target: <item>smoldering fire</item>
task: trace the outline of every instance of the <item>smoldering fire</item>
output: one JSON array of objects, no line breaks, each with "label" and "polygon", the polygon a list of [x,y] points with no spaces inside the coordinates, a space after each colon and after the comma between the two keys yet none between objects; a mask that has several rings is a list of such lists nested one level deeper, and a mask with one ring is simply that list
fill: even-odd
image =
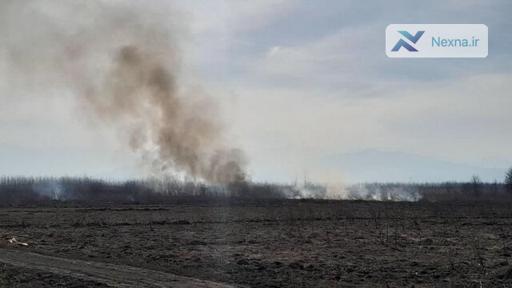
[{"label": "smoldering fire", "polygon": [[[9,25],[2,25],[2,34],[13,35],[26,28],[24,37],[8,37],[2,46],[9,56],[10,73],[26,87],[40,88],[40,82],[52,89],[61,89],[63,93],[70,91],[76,96],[83,110],[88,111],[93,118],[100,119],[100,125],[108,125],[115,129],[125,144],[140,155],[145,167],[150,167],[152,176],[164,176],[177,173],[184,174],[193,179],[219,184],[244,180],[246,160],[243,152],[227,144],[214,98],[189,87],[182,81],[183,61],[179,39],[184,30],[178,16],[169,12],[164,15],[134,2],[112,5],[105,1],[86,1],[60,2],[44,1],[43,5],[37,1],[3,1],[0,5],[0,18]],[[26,11],[27,15],[18,15],[20,11]]]},{"label": "smoldering fire", "polygon": [[175,68],[162,65],[167,61],[161,54],[155,53],[144,47],[129,45],[120,48],[114,59],[114,65],[103,86],[84,95],[86,102],[92,106],[94,112],[109,123],[118,124],[118,127],[128,127],[130,148],[145,153],[146,159],[151,159],[152,167],[163,173],[169,169],[178,169],[193,177],[197,177],[213,183],[228,183],[244,179],[244,155],[240,150],[228,148],[220,140],[222,129],[218,122],[214,104],[205,98],[195,94],[179,95]]}]

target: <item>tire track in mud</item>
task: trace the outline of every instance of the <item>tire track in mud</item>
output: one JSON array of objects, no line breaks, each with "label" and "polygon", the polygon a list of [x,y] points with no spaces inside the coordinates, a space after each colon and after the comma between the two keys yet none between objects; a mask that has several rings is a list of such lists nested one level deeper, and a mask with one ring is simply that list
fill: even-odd
[{"label": "tire track in mud", "polygon": [[0,248],[0,263],[4,263],[9,265],[48,272],[60,275],[86,280],[98,282],[114,287],[132,288],[139,287],[165,287],[188,288],[196,287],[201,288],[233,288],[237,286],[180,276],[169,273],[134,267],[123,265],[63,258],[39,254],[23,250],[7,249]]}]

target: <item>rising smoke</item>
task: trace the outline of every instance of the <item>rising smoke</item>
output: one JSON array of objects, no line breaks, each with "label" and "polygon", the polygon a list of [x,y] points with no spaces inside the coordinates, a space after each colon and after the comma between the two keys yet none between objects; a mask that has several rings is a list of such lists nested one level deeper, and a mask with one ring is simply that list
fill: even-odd
[{"label": "rising smoke", "polygon": [[150,7],[153,2],[83,1],[7,1],[0,2],[0,24],[5,40],[2,47],[10,66],[9,70],[26,85],[39,81],[53,88],[60,87],[69,91],[77,97],[82,109],[94,118],[99,120],[99,124],[114,127],[121,138],[134,152],[140,154],[146,167],[150,167],[153,175],[184,175],[195,180],[224,184],[245,179],[245,157],[243,152],[226,144],[217,106],[213,98],[208,97],[197,88],[191,89],[185,84],[182,67],[183,58],[179,43],[185,31],[182,19],[177,13],[172,13],[164,9]]}]

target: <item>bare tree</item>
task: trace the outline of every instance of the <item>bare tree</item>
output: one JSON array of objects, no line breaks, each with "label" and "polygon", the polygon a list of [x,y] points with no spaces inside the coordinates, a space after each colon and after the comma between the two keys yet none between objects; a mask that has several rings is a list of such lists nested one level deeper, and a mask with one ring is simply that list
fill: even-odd
[{"label": "bare tree", "polygon": [[480,198],[482,193],[482,182],[478,176],[474,175],[473,177],[472,175],[471,186],[471,191],[473,195],[471,195],[475,198]]},{"label": "bare tree", "polygon": [[505,179],[505,185],[508,192],[512,194],[512,168],[510,168],[506,174]]}]

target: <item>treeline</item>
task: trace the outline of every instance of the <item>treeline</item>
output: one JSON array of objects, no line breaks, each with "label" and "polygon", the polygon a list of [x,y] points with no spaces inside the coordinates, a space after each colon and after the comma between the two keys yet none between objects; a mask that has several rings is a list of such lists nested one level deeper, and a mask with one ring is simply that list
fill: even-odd
[{"label": "treeline", "polygon": [[446,183],[431,185],[433,184],[424,184],[419,187],[421,198],[421,200],[433,202],[444,201],[512,201],[512,188],[506,184],[494,182],[495,183],[483,183],[476,181],[472,182],[464,183]]},{"label": "treeline", "polygon": [[378,183],[354,185],[348,188],[347,194],[349,199],[373,200],[392,201],[416,201],[439,202],[457,202],[480,201],[512,201],[512,188],[508,185],[500,183],[484,183],[477,181],[463,183],[457,182],[435,183],[412,184],[394,183]]},{"label": "treeline", "polygon": [[262,198],[279,199],[286,198],[283,192],[287,190],[279,185],[259,184],[242,182],[238,183],[233,183],[227,186],[219,186],[190,182],[182,182],[171,179],[159,180],[155,179],[126,181],[111,181],[86,178],[37,178],[15,177],[0,178],[0,206],[11,206],[48,204],[56,202],[71,202],[91,204],[108,203],[134,204],[141,203],[166,203],[184,200],[199,200],[206,201],[210,199],[245,198],[258,199]]},{"label": "treeline", "polygon": [[177,181],[172,179],[157,179],[126,181],[110,181],[87,178],[45,178],[5,177],[0,179],[0,206],[38,205],[67,202],[91,204],[106,204],[110,203],[127,204],[173,203],[181,201],[211,201],[241,199],[338,199],[361,200],[394,201],[424,201],[433,202],[462,201],[512,201],[512,186],[508,184],[496,183],[482,183],[476,178],[467,183],[408,184],[398,183],[377,183],[353,185],[346,187],[337,187],[333,190],[330,186],[309,183],[289,185],[255,183],[249,182],[238,182],[225,186],[207,185],[202,183]]}]

